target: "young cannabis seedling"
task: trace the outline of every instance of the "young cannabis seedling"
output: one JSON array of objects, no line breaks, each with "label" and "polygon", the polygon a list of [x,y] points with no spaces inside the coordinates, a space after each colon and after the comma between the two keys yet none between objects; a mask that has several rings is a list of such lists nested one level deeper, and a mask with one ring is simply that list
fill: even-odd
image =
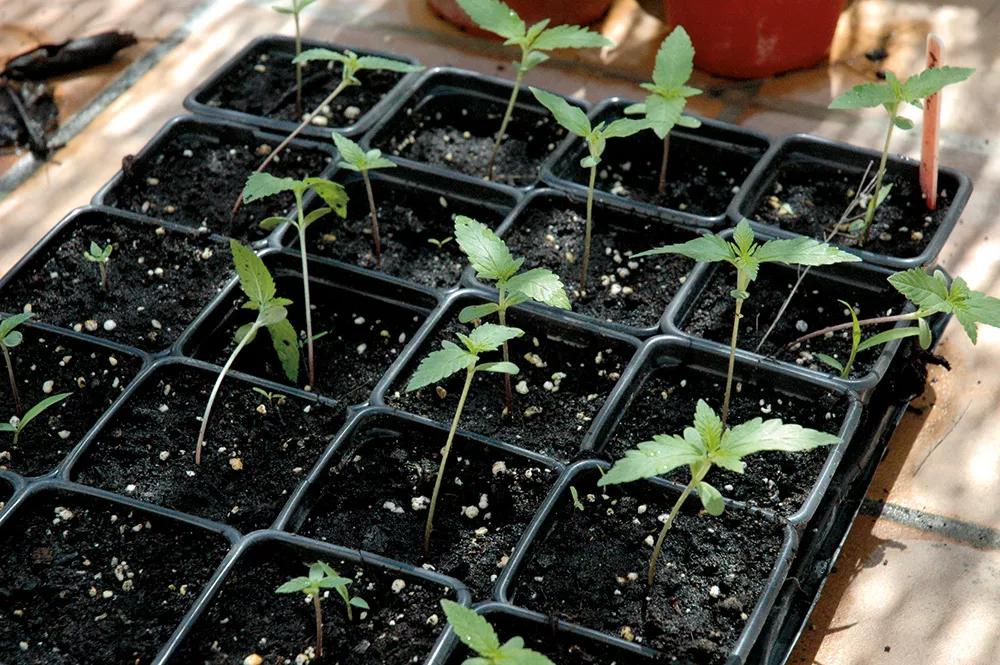
[{"label": "young cannabis seedling", "polygon": [[85,250],[83,255],[86,260],[97,264],[101,279],[102,288],[106,291],[109,289],[109,283],[107,267],[108,262],[113,249],[111,243],[102,249],[96,242],[91,241],[89,250]]},{"label": "young cannabis seedling", "polygon": [[359,597],[351,596],[348,587],[352,584],[352,580],[341,576],[337,571],[322,560],[309,565],[308,577],[295,577],[281,585],[274,592],[284,594],[301,592],[312,599],[315,613],[316,629],[316,659],[322,659],[323,649],[322,593],[324,589],[334,589],[342,599],[345,605],[348,621],[353,621],[353,615],[352,608],[368,610],[369,606],[366,601]]},{"label": "young cannabis seedling", "polygon": [[446,599],[441,601],[441,606],[451,627],[460,641],[478,656],[467,659],[461,665],[554,665],[550,659],[538,652],[525,647],[523,638],[516,636],[501,644],[498,635],[487,619],[474,611],[455,602]]},{"label": "young cannabis seedling", "polygon": [[370,169],[393,168],[396,164],[383,156],[379,149],[371,149],[366,152],[356,143],[350,139],[336,132],[332,132],[332,137],[340,154],[341,160],[337,166],[361,173],[366,190],[369,205],[376,262],[376,267],[381,270],[381,247],[377,213],[369,173]]},{"label": "young cannabis seedling", "polygon": [[664,254],[677,254],[703,262],[726,262],[735,267],[737,272],[736,287],[731,293],[735,301],[735,310],[731,337],[727,377],[721,419],[725,424],[729,410],[740,319],[743,303],[749,296],[748,290],[750,283],[757,278],[760,266],[765,263],[779,263],[788,265],[809,266],[829,265],[844,262],[858,262],[860,258],[829,245],[810,238],[801,237],[792,239],[770,240],[758,244],[749,222],[745,218],[738,223],[730,242],[718,235],[707,235],[682,243],[665,246],[633,255],[634,258]]},{"label": "young cannabis seedling", "polygon": [[663,142],[663,146],[657,191],[660,196],[665,193],[669,150],[670,133],[675,125],[691,128],[701,127],[701,120],[682,113],[689,97],[701,94],[702,90],[686,85],[693,72],[693,60],[695,52],[689,36],[682,26],[677,26],[662,42],[656,56],[651,82],[640,84],[649,94],[643,103],[631,105],[625,109],[625,114],[643,114],[649,127]]},{"label": "young cannabis seedling", "polygon": [[442,455],[429,507],[424,536],[424,552],[428,552],[436,505],[449,455],[461,416],[476,371],[494,372],[515,375],[519,372],[519,367],[508,361],[478,363],[482,354],[495,351],[509,340],[524,335],[521,329],[486,323],[477,327],[468,335],[457,333],[462,346],[450,341],[442,341],[440,350],[433,351],[423,358],[406,387],[407,392],[414,391],[431,384],[436,383],[464,369],[466,376]]},{"label": "young cannabis seedling", "polygon": [[23,335],[17,328],[22,324],[32,318],[34,314],[29,312],[25,312],[8,317],[0,322],[0,350],[3,354],[5,362],[15,408],[15,415],[19,416],[23,411],[14,370],[11,351],[22,343]]},{"label": "young cannabis seedling", "polygon": [[606,125],[603,121],[592,127],[590,121],[582,110],[569,104],[565,99],[546,91],[531,87],[531,91],[537,100],[550,111],[558,123],[571,133],[584,139],[587,145],[589,154],[580,161],[581,166],[590,170],[586,207],[586,222],[583,254],[581,266],[580,288],[585,291],[589,265],[592,222],[592,210],[597,168],[606,146],[607,139],[629,136],[648,127],[646,122],[628,118],[619,118]]},{"label": "young cannabis seedling", "polygon": [[900,114],[901,106],[906,103],[918,108],[922,108],[921,100],[939,91],[945,87],[966,80],[975,70],[970,68],[943,66],[924,70],[902,82],[891,72],[886,71],[886,80],[878,83],[873,82],[857,85],[835,98],[829,105],[829,109],[852,109],[884,107],[889,116],[889,123],[876,176],[874,192],[869,200],[865,216],[858,229],[860,233],[860,246],[866,242],[879,200],[885,198],[882,184],[884,177],[893,129],[910,130],[914,123]]},{"label": "young cannabis seedling", "polygon": [[442,239],[428,238],[428,243],[436,247],[440,250],[443,250],[444,246],[455,239],[449,236]]},{"label": "young cannabis seedling", "polygon": [[[339,184],[323,178],[311,177],[300,180],[286,177],[279,178],[266,173],[254,173],[248,178],[243,193],[243,201],[247,203],[288,191],[292,192],[295,198],[297,216],[289,220],[283,217],[269,217],[260,222],[259,226],[263,229],[270,231],[283,222],[288,221],[297,229],[302,270],[306,332],[308,381],[310,386],[314,386],[316,378],[315,371],[314,344],[315,339],[313,335],[309,278],[306,242],[306,231],[310,225],[332,212],[342,218],[346,216],[348,197],[343,187]],[[308,190],[315,192],[327,205],[305,214],[302,198]]]},{"label": "young cannabis seedling", "polygon": [[49,408],[69,397],[72,393],[59,393],[61,394],[52,395],[42,400],[29,409],[22,417],[14,416],[7,422],[0,422],[0,432],[8,432],[13,433],[13,447],[17,446],[20,435],[30,422],[36,418]]},{"label": "young cannabis seedling", "polygon": [[[476,272],[479,279],[495,282],[498,293],[497,302],[464,307],[459,314],[459,321],[466,323],[496,313],[500,324],[505,326],[507,308],[532,300],[561,309],[570,309],[570,303],[560,278],[548,269],[538,268],[518,273],[525,259],[514,259],[505,243],[485,225],[466,216],[457,215],[454,220],[455,238]],[[513,400],[510,375],[504,373],[505,387],[505,413],[513,413]],[[503,361],[509,361],[508,345],[505,341],[502,346]]]},{"label": "young cannabis seedling", "polygon": [[616,43],[579,25],[558,25],[548,29],[549,19],[544,19],[529,27],[509,6],[498,0],[459,0],[459,5],[481,28],[505,38],[504,45],[517,46],[522,50],[511,95],[496,138],[486,170],[489,181],[494,178],[495,161],[512,115],[524,76],[527,72],[548,59],[546,51],[568,48],[599,48],[607,46],[614,47]]},{"label": "young cannabis seedling", "polygon": [[[276,5],[271,8],[280,14],[293,15],[295,31],[295,54],[297,59],[301,52],[302,45],[300,23],[300,15],[303,10],[317,0],[290,0],[290,4],[287,6]],[[294,61],[296,69],[296,116],[301,115],[302,111],[302,63]]]},{"label": "young cannabis seedling", "polygon": [[596,484],[601,487],[660,476],[685,465],[689,467],[691,478],[671,510],[655,544],[648,568],[647,583],[651,587],[655,578],[656,566],[665,538],[685,500],[696,489],[706,511],[713,516],[721,515],[725,506],[721,492],[704,480],[714,464],[741,475],[745,469],[743,458],[751,454],[764,451],[800,452],[840,442],[837,436],[772,419],[765,421],[758,417],[731,428],[725,426],[724,421],[704,400],[698,400],[693,425],[685,429],[682,436],[660,434],[628,451]]},{"label": "young cannabis seedling", "polygon": [[261,328],[266,328],[271,336],[273,345],[285,373],[292,382],[297,382],[300,359],[295,330],[287,319],[286,307],[293,301],[276,296],[276,288],[272,277],[261,259],[252,250],[236,241],[231,239],[230,247],[241,288],[248,301],[241,307],[258,312],[255,320],[238,328],[234,336],[236,346],[221,370],[213,386],[203,415],[196,446],[195,463],[200,466],[201,453],[213,406],[222,383],[242,349],[254,339]]}]

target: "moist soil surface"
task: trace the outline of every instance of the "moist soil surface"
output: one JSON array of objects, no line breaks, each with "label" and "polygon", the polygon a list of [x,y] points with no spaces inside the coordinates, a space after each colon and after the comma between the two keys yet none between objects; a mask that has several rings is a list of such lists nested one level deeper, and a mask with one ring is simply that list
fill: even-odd
[{"label": "moist soil surface", "polygon": [[[400,665],[422,662],[447,624],[438,602],[443,598],[455,598],[446,587],[393,573],[371,564],[359,565],[309,550],[285,545],[258,545],[245,554],[228,576],[219,593],[181,646],[176,662],[217,665],[241,663],[254,652],[267,664],[311,662],[317,665],[367,665],[371,664]],[[353,609],[353,622],[348,622],[343,601],[332,589],[323,599],[324,659],[313,659],[316,639],[315,615],[311,601],[307,603],[303,594],[276,594],[274,589],[292,578],[307,575],[308,565],[318,560],[325,561],[343,576],[353,580],[348,591],[368,602],[370,610]]]},{"label": "moist soil surface", "polygon": [[[277,120],[299,122],[331,93],[341,81],[342,64],[317,61],[304,64],[302,76],[303,86],[301,111],[296,110],[296,80],[295,67],[291,62],[295,54],[294,42],[290,41],[269,41],[260,45],[226,72],[215,85],[204,92],[200,99],[207,105]],[[337,127],[351,127],[400,81],[404,74],[382,70],[365,70],[357,73],[362,85],[348,87],[327,107],[323,108],[318,115],[327,120],[322,126]],[[305,43],[302,50],[310,47]]]},{"label": "moist soil surface", "polygon": [[571,298],[573,311],[605,321],[633,327],[656,327],[662,315],[694,265],[694,261],[675,255],[669,255],[632,259],[630,255],[662,245],[690,240],[695,235],[664,223],[614,212],[601,206],[595,208],[590,262],[587,290],[580,291],[580,274],[586,217],[584,206],[537,199],[540,205],[528,207],[505,234],[505,239],[514,254],[526,257],[526,265],[549,268],[561,277]]},{"label": "moist soil surface", "polygon": [[174,365],[153,374],[100,432],[74,470],[74,478],[80,482],[159,505],[225,523],[245,532],[270,526],[299,482],[306,476],[345,420],[341,409],[291,397],[267,397],[253,390],[252,384],[227,377],[214,406],[200,467],[193,462],[201,417],[217,374]]},{"label": "moist soil surface", "polygon": [[[5,289],[0,297],[0,311],[22,311],[27,304],[40,320],[155,352],[168,347],[218,292],[232,274],[229,244],[205,237],[198,238],[150,224],[122,221],[97,212],[71,225],[30,262]],[[107,267],[109,288],[104,290],[98,266],[84,257],[93,241],[103,248],[110,244],[113,248]]]},{"label": "moist soil surface", "polygon": [[4,617],[0,624],[0,651],[9,665],[70,665],[80,663],[149,663],[178,624],[228,550],[228,543],[221,536],[117,504],[76,494],[44,492],[24,503],[0,535],[0,597],[4,597]]},{"label": "moist soil surface", "polygon": [[0,510],[2,510],[8,500],[9,500],[13,493],[13,487],[7,480],[0,478]]},{"label": "moist soil surface", "polygon": [[[685,428],[692,426],[697,401],[702,398],[719,414],[725,387],[725,374],[719,375],[681,365],[658,369],[647,377],[605,447],[606,456],[612,461],[623,457],[625,452],[656,434],[682,434]],[[746,474],[738,474],[715,466],[707,479],[727,498],[774,510],[790,517],[801,507],[819,476],[820,471],[832,449],[824,447],[798,453],[767,451],[746,457]],[[780,420],[833,434],[838,432],[847,409],[847,399],[827,391],[797,395],[777,390],[767,375],[761,375],[759,384],[741,381],[738,374],[734,383],[728,423],[734,425],[756,418]],[[664,476],[683,485],[690,480],[686,466]],[[725,371],[724,360],[720,360],[719,371]]]},{"label": "moist soil surface", "polygon": [[347,547],[369,551],[417,566],[432,565],[434,570],[467,583],[476,600],[489,600],[492,586],[555,479],[557,472],[535,461],[458,436],[449,457],[435,515],[429,556],[424,555],[422,545],[427,512],[447,432],[381,414],[367,418],[348,440],[344,442],[307,504],[297,533]]},{"label": "moist soil surface", "polygon": [[[287,192],[242,205],[234,218],[232,209],[249,176],[280,141],[255,137],[248,132],[205,125],[196,129],[190,125],[179,125],[141,161],[123,159],[124,179],[106,195],[104,203],[110,206],[163,219],[181,225],[230,236],[245,242],[265,238],[268,233],[258,227],[260,221],[270,216],[287,216],[295,209],[293,193]],[[269,165],[268,172],[277,177],[301,178],[321,175],[329,165],[332,156],[324,150],[291,145]]]},{"label": "moist soil surface", "polygon": [[[488,436],[565,462],[576,455],[584,436],[634,353],[632,346],[624,342],[590,333],[562,328],[540,318],[517,311],[509,311],[506,324],[526,330],[526,335],[509,343],[510,360],[519,367],[521,373],[511,378],[513,387],[513,409],[511,415],[504,416],[504,381],[502,375],[483,372],[476,375],[461,417],[460,428]],[[384,400],[391,406],[450,424],[466,377],[460,372],[434,386],[408,393],[403,391],[419,360],[446,340],[454,340],[456,332],[468,333],[469,327],[458,323],[456,310],[442,318],[448,322],[422,346],[415,359],[402,371],[401,380],[387,390]],[[479,299],[468,299],[459,305],[478,304]],[[483,360],[501,359],[499,351]]]},{"label": "moist soil surface", "polygon": [[782,545],[783,533],[780,525],[750,511],[728,508],[720,517],[698,516],[700,502],[693,496],[686,503],[665,540],[652,589],[645,584],[652,544],[662,525],[657,516],[668,514],[678,494],[649,483],[634,483],[626,487],[597,488],[598,472],[588,470],[574,480],[585,510],[576,510],[568,492],[564,493],[541,539],[537,540],[513,582],[512,599],[518,605],[616,636],[628,636],[683,663],[693,665],[722,665],[730,652],[763,591]]},{"label": "moist soil surface", "polygon": [[[827,237],[853,199],[861,181],[861,172],[838,168],[812,161],[799,159],[781,165],[752,215],[753,220],[822,240]],[[928,210],[914,169],[912,178],[887,172],[882,186],[893,185],[888,198],[877,208],[867,241],[841,235],[834,238],[832,244],[903,258],[918,256],[927,246],[948,212],[953,192],[940,189],[937,210]],[[863,205],[855,214],[863,215],[866,209]],[[873,164],[873,174],[878,164]]]},{"label": "moist soil surface", "polygon": [[[879,294],[873,291],[823,277],[814,271],[809,271],[781,319],[758,353],[824,373],[840,375],[818,360],[813,354],[824,353],[844,362],[849,358],[851,329],[802,342],[800,348],[786,350],[785,345],[808,332],[851,321],[850,313],[839,300],[850,303],[860,319],[901,313],[905,303],[902,297],[888,286]],[[750,297],[744,302],[738,348],[754,351],[793,287],[796,279],[796,270],[772,265],[764,265],[749,289]],[[728,267],[724,270],[713,269],[708,282],[691,310],[677,320],[682,331],[729,346],[736,301],[730,295],[735,283],[735,275]],[[857,355],[850,378],[860,378],[870,371],[884,348],[880,346]],[[889,325],[862,326],[862,339],[889,328]],[[876,274],[874,287],[879,289],[881,278]]]},{"label": "moist soil surface", "polygon": [[[45,83],[28,82],[18,83],[6,81],[4,85],[20,98],[23,107],[41,139],[45,140],[57,129],[58,119],[58,110],[51,87]],[[7,152],[13,150],[31,148],[31,137],[23,119],[7,91],[0,89],[0,151]]]},{"label": "moist soil surface", "polygon": [[[71,396],[50,407],[24,428],[15,447],[11,433],[0,433],[0,467],[27,476],[41,475],[52,470],[89,430],[106,409],[118,398],[141,367],[140,359],[124,353],[74,340],[60,335],[22,326],[23,342],[10,351],[24,411],[49,396],[69,391]],[[14,403],[4,361],[0,359],[0,402],[12,410]]]},{"label": "moist soil surface", "polygon": [[[424,99],[401,110],[381,137],[376,139],[378,146],[386,153],[455,170],[470,176],[485,177],[496,134],[499,130],[507,102],[494,99],[454,94],[444,94]],[[528,187],[538,179],[541,166],[565,135],[565,130],[543,112],[517,107],[514,112],[495,162],[494,181],[516,187]]]}]

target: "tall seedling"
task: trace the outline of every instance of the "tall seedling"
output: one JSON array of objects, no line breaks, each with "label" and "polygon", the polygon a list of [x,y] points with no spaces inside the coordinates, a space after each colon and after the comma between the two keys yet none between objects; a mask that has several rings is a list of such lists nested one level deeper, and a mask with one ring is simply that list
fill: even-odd
[{"label": "tall seedling", "polygon": [[381,269],[381,247],[377,211],[369,174],[370,169],[394,168],[397,164],[382,156],[381,150],[373,149],[365,151],[356,143],[350,139],[334,131],[331,136],[340,154],[341,160],[338,164],[339,167],[361,173],[366,190],[369,205],[375,256],[377,269]]},{"label": "tall seedling", "polygon": [[[272,6],[273,10],[279,13],[293,16],[295,31],[295,55],[297,60],[302,51],[302,46],[300,22],[300,15],[303,10],[317,0],[290,0],[290,4],[287,6],[276,5]],[[296,69],[296,115],[299,116],[302,112],[302,63],[294,61]]]},{"label": "tall seedling", "polygon": [[22,343],[23,335],[17,328],[22,324],[32,318],[34,314],[29,312],[25,312],[8,317],[0,322],[0,350],[3,354],[7,370],[8,377],[15,408],[15,415],[21,416],[23,409],[16,380],[11,351]]},{"label": "tall seedling", "polygon": [[458,0],[461,7],[481,28],[505,38],[504,45],[517,46],[521,49],[521,60],[515,63],[517,71],[513,88],[487,166],[487,178],[493,180],[496,159],[514,109],[524,75],[550,57],[544,52],[556,49],[573,48],[599,48],[607,46],[614,47],[615,43],[599,34],[577,25],[558,25],[548,29],[549,19],[544,19],[529,27],[509,6],[498,0]]},{"label": "tall seedling", "polygon": [[16,447],[22,432],[27,426],[31,422],[49,408],[71,396],[71,393],[60,393],[45,398],[33,406],[22,416],[16,415],[10,418],[8,422],[0,422],[0,432],[5,432],[14,433],[12,445]]}]

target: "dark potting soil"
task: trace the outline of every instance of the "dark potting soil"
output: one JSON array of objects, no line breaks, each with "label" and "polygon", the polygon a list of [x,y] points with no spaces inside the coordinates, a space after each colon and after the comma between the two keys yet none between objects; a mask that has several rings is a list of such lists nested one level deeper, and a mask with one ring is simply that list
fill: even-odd
[{"label": "dark potting soil", "polygon": [[494,582],[558,474],[535,461],[458,436],[453,444],[436,510],[429,557],[424,555],[422,545],[427,512],[447,432],[385,415],[376,415],[365,421],[341,447],[320,483],[318,494],[308,499],[297,533],[347,547],[369,551],[418,566],[431,564],[436,571],[467,583],[477,600],[488,600]]},{"label": "dark potting soil", "polygon": [[[506,101],[464,95],[444,94],[422,100],[398,113],[389,132],[378,140],[378,147],[390,154],[455,170],[470,176],[486,177],[488,164],[506,107]],[[545,114],[516,107],[495,162],[494,181],[517,187],[529,186],[538,179],[541,166],[565,135],[565,130]]]},{"label": "dark potting soil", "polygon": [[[697,400],[703,399],[719,414],[725,387],[725,375],[719,376],[682,365],[660,368],[647,377],[605,447],[606,456],[612,461],[621,458],[626,451],[657,434],[682,434],[685,428],[692,427]],[[774,510],[790,517],[803,505],[832,449],[824,447],[800,453],[771,451],[754,454],[745,459],[747,467],[744,475],[715,467],[707,479],[727,498]],[[839,430],[847,407],[847,400],[830,392],[805,393],[797,395],[777,390],[770,380],[762,376],[760,385],[743,381],[736,376],[728,421],[731,426],[756,418],[775,419],[834,434]],[[690,480],[686,466],[664,477],[682,484]]]},{"label": "dark potting soil", "polygon": [[[475,378],[462,415],[459,427],[565,461],[574,457],[593,419],[601,408],[635,351],[628,343],[586,332],[560,328],[549,322],[519,311],[509,311],[506,324],[525,330],[525,335],[509,343],[510,360],[519,366],[520,373],[512,378],[514,403],[511,416],[504,416],[504,381],[501,375],[480,372]],[[469,333],[469,326],[457,323],[457,311],[443,319],[450,322],[433,334],[401,376],[401,380],[386,391],[385,400],[391,406],[449,424],[454,414],[464,381],[464,375],[457,373],[439,384],[409,393],[402,392],[419,360],[445,340],[454,340],[457,332]],[[460,305],[475,304],[478,300],[469,299]]]},{"label": "dark potting soil", "polygon": [[587,290],[581,293],[580,276],[586,215],[584,205],[558,205],[553,202],[526,209],[505,234],[505,239],[514,254],[527,257],[526,265],[546,267],[560,275],[570,295],[573,311],[603,320],[634,327],[655,327],[673,297],[686,279],[695,262],[684,257],[669,255],[632,259],[630,255],[662,245],[690,240],[694,234],[660,222],[614,212],[602,206],[595,206],[588,284]]},{"label": "dark potting soil", "polygon": [[[273,119],[299,122],[331,93],[341,81],[342,64],[317,61],[304,64],[302,75],[303,86],[301,111],[296,111],[296,80],[295,67],[291,62],[295,54],[294,41],[276,40],[263,43],[234,65],[215,86],[206,91],[203,102],[207,105]],[[357,75],[362,85],[348,87],[327,107],[319,112],[330,128],[352,126],[398,83],[404,74],[382,70],[364,70]]]},{"label": "dark potting soil", "polygon": [[[837,223],[855,195],[860,184],[862,173],[806,159],[798,159],[780,165],[777,174],[752,215],[755,220],[822,240],[828,236],[833,225]],[[892,189],[888,197],[877,209],[867,242],[841,235],[834,238],[833,244],[899,257],[914,257],[924,250],[948,212],[953,193],[941,188],[936,211],[928,210],[914,169],[912,178],[887,172],[883,186],[891,183]],[[873,174],[877,166],[876,162],[871,169]]]},{"label": "dark potting soil", "polygon": [[653,543],[662,525],[657,516],[669,512],[678,494],[649,483],[634,483],[624,488],[597,488],[597,470],[581,473],[574,484],[585,508],[577,511],[567,491],[514,580],[512,600],[520,606],[617,636],[629,638],[665,653],[685,665],[714,665],[724,663],[754,608],[777,561],[784,535],[780,525],[750,511],[728,508],[720,517],[698,516],[700,502],[693,496],[686,503],[665,540],[652,589],[646,586],[646,574]]},{"label": "dark potting soil", "polygon": [[[814,357],[813,353],[824,353],[844,362],[850,354],[850,329],[839,331],[828,337],[815,338],[802,343],[801,348],[786,350],[785,345],[806,333],[851,320],[849,312],[839,300],[849,302],[861,319],[903,312],[904,299],[888,285],[881,294],[817,275],[815,271],[809,271],[781,319],[759,352],[780,360],[830,374],[837,374]],[[796,270],[771,264],[761,267],[758,279],[749,286],[750,298],[744,302],[739,334],[739,348],[754,351],[789,293],[797,277]],[[736,276],[728,267],[723,270],[714,269],[694,308],[677,323],[685,332],[727,345],[731,336],[735,302],[731,295]],[[883,348],[879,347],[857,354],[851,378],[863,377],[875,364]],[[866,338],[890,327],[886,324],[862,327],[862,339]]]},{"label": "dark potting soil", "polygon": [[[206,126],[197,130],[187,127],[178,127],[146,159],[126,166],[123,180],[106,196],[105,203],[114,207],[159,218],[188,227],[201,228],[246,242],[265,238],[268,232],[259,228],[259,222],[270,216],[286,216],[294,210],[294,196],[287,192],[242,205],[234,218],[231,209],[243,189],[248,176],[256,169],[280,140],[236,139],[213,126]],[[268,167],[268,173],[278,177],[301,178],[320,175],[328,167],[331,157],[326,151],[292,145],[285,149]]]},{"label": "dark potting soil", "polygon": [[[426,313],[419,306],[405,307],[315,280],[311,280],[313,336],[330,331],[314,341],[317,386],[313,390],[344,405],[364,403],[375,385],[422,323]],[[252,319],[246,310],[240,309],[243,299],[241,293],[226,312],[224,320],[206,330],[194,352],[197,357],[223,365],[235,347],[233,336],[237,328]],[[269,333],[263,332],[239,354],[233,369],[285,384],[289,382],[274,351]],[[287,307],[289,319],[301,338],[306,338],[301,276],[285,273],[276,276],[277,293],[295,301]],[[298,386],[308,384],[307,350],[303,344]]]},{"label": "dark potting soil", "polygon": [[[123,221],[97,213],[73,224],[55,238],[0,294],[0,311],[19,312],[29,303],[39,320],[106,338],[153,352],[167,348],[219,291],[233,272],[228,244],[205,237],[200,239],[154,225]],[[109,289],[103,290],[98,265],[83,257],[93,240],[103,248],[111,243],[113,249],[108,263]]]},{"label": "dark potting soil", "polygon": [[0,477],[0,510],[2,510],[14,492],[13,485],[6,480]]},{"label": "dark potting soil", "polygon": [[[56,130],[58,121],[58,110],[51,87],[46,83],[27,82],[17,83],[6,80],[4,86],[18,96],[25,111],[41,139],[45,140]],[[9,93],[5,90],[0,89],[0,149],[26,149],[31,147],[31,140],[29,132]]]},{"label": "dark potting soil", "polygon": [[[72,395],[46,410],[24,428],[15,447],[11,433],[0,433],[0,469],[8,469],[25,476],[41,475],[52,470],[88,431],[108,407],[118,398],[142,366],[140,360],[134,356],[67,338],[60,335],[22,326],[23,340],[11,353],[18,390],[24,411],[51,395],[68,392]],[[4,360],[0,359],[0,403],[4,404],[10,418],[14,404]]]},{"label": "dark potting soil", "polygon": [[169,366],[150,377],[98,434],[74,469],[75,480],[155,504],[229,524],[245,532],[270,526],[299,482],[305,477],[344,421],[343,410],[291,397],[267,397],[253,390],[252,384],[228,377],[223,383],[213,409],[200,466],[193,463],[201,417],[217,374],[206,370]]},{"label": "dark potting soil", "polygon": [[[222,665],[243,663],[246,657],[255,653],[266,663],[288,663],[307,662],[342,665],[400,665],[423,662],[446,625],[439,603],[442,598],[453,598],[453,593],[445,587],[396,574],[371,564],[361,565],[328,557],[314,551],[283,545],[257,545],[244,556],[228,576],[219,593],[181,646],[176,662],[190,664]],[[343,600],[331,589],[323,599],[324,659],[313,660],[316,639],[315,614],[311,602],[306,602],[303,594],[276,594],[274,590],[289,579],[307,575],[309,563],[324,560],[343,576],[354,580],[349,589],[351,595],[363,598],[371,608],[367,611],[353,608],[353,622],[348,623]]]},{"label": "dark potting soil", "polygon": [[178,624],[228,550],[228,542],[221,536],[112,502],[74,494],[45,492],[27,501],[0,533],[0,597],[4,597],[4,617],[0,624],[0,653],[9,665],[71,665],[79,663],[149,663]]}]

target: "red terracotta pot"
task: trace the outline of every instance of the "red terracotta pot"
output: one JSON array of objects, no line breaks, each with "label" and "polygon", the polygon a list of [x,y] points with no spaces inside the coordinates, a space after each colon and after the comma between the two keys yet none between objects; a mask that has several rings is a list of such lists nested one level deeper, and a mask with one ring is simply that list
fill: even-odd
[{"label": "red terracotta pot", "polygon": [[[546,18],[550,19],[552,24],[569,24],[586,25],[595,21],[605,14],[612,0],[504,0],[508,5],[523,18],[528,25]],[[446,20],[474,34],[496,36],[479,29],[457,4],[456,0],[427,0],[428,6],[437,14]]]},{"label": "red terracotta pot", "polygon": [[690,35],[696,51],[695,63],[700,69],[716,75],[738,78],[759,78],[790,70],[813,66],[826,58],[845,0],[665,0],[666,14],[669,26],[682,25]]}]

